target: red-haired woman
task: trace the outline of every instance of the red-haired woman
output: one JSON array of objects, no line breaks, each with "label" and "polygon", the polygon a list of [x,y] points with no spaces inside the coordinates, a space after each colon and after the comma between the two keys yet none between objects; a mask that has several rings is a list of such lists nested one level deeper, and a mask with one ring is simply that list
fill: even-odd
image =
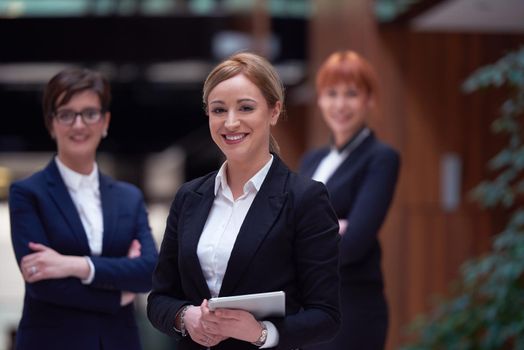
[{"label": "red-haired woman", "polygon": [[349,349],[372,350],[384,348],[388,323],[388,311],[381,268],[381,251],[378,238],[379,229],[384,221],[394,193],[399,169],[399,155],[394,149],[378,140],[368,125],[369,116],[377,97],[375,74],[372,68],[366,60],[353,51],[334,52],[323,64],[317,74],[316,84],[319,106],[324,120],[332,134],[331,143],[325,147],[309,152],[304,158],[299,172],[324,183],[328,188],[330,199],[339,219],[341,240],[340,257],[342,328],[335,339],[313,349]]}]

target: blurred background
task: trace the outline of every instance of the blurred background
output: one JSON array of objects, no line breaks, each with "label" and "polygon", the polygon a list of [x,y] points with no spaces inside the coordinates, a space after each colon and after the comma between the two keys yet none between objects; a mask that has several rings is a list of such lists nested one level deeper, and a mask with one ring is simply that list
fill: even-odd
[{"label": "blurred background", "polygon": [[[492,134],[490,128],[510,90],[503,87],[466,94],[462,83],[478,69],[492,63],[524,45],[524,0],[515,0],[0,0],[0,349],[9,349],[20,315],[23,297],[23,283],[11,249],[7,203],[8,184],[45,166],[56,149],[44,126],[41,107],[42,88],[51,77],[66,66],[79,65],[100,70],[111,80],[113,95],[110,133],[100,147],[99,165],[106,173],[139,186],[146,196],[152,229],[158,243],[162,237],[168,207],[180,183],[217,169],[223,159],[210,139],[200,94],[205,76],[217,62],[240,49],[249,49],[263,54],[275,64],[287,88],[287,117],[274,130],[285,162],[295,170],[304,151],[325,143],[329,135],[316,107],[314,75],[320,63],[336,49],[356,49],[374,65],[379,75],[380,103],[371,125],[379,137],[400,151],[402,160],[399,187],[381,235],[384,254],[383,264],[391,316],[387,349],[397,349],[409,339],[405,329],[418,315],[432,310],[434,295],[447,295],[450,283],[460,277],[461,263],[490,251],[493,237],[503,229],[508,217],[507,209],[483,209],[468,197],[472,189],[491,174],[486,164],[505,145],[506,137]],[[145,297],[137,301],[145,349],[174,348],[171,340],[152,329],[144,315]]]}]

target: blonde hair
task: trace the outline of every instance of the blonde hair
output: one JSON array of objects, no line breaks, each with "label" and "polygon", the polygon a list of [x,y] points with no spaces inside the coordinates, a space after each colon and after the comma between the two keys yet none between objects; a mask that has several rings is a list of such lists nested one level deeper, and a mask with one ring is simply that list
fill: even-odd
[{"label": "blonde hair", "polygon": [[[282,104],[280,114],[282,117],[284,113],[284,86],[279,76],[273,66],[264,58],[258,55],[247,52],[241,52],[233,55],[216,66],[206,78],[203,88],[203,100],[204,108],[207,115],[208,111],[207,101],[210,93],[219,83],[241,74],[243,75],[259,88],[267,103],[270,108],[274,108],[278,101]],[[270,134],[269,147],[271,152],[279,154],[280,149],[274,137]]]}]

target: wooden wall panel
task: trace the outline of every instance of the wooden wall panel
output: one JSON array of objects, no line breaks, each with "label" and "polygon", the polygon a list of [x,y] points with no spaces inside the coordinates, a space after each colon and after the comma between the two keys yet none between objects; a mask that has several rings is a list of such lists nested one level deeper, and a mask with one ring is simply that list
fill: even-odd
[{"label": "wooden wall panel", "polygon": [[279,121],[276,127],[271,131],[277,141],[280,148],[280,155],[281,157],[291,169],[297,170],[305,148],[307,111],[311,107],[302,105],[292,105],[288,103],[286,107],[287,109],[283,117]]},{"label": "wooden wall panel", "polygon": [[[381,241],[382,247],[388,247],[383,252],[383,259],[382,264],[384,273],[386,277],[386,284],[389,284],[391,279],[395,281],[395,285],[402,286],[406,286],[408,282],[408,274],[405,268],[408,259],[405,255],[407,238],[407,232],[404,228],[400,230],[396,229],[403,226],[405,222],[402,212],[398,206],[394,206],[388,215],[388,219],[385,224],[382,230]],[[404,315],[407,308],[405,294],[401,288],[390,288],[386,285],[387,293],[387,298],[389,306],[389,311],[393,321],[401,315]],[[389,340],[398,338],[398,333],[390,327],[388,337]],[[396,232],[396,234],[389,234],[392,232]]]}]

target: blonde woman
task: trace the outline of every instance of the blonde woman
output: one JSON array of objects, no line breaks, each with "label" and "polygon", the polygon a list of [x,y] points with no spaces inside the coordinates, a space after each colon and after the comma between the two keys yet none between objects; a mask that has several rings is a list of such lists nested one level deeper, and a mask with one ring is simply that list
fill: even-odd
[{"label": "blonde woman", "polygon": [[[179,349],[199,349],[207,347],[227,350],[266,348],[293,349],[327,340],[335,335],[339,328],[338,225],[323,185],[292,173],[277,155],[275,143],[271,136],[271,129],[278,121],[283,111],[283,86],[273,67],[262,57],[248,53],[239,53],[219,64],[209,75],[204,85],[203,99],[208,116],[211,137],[226,157],[226,161],[218,171],[185,184],[178,192],[171,208],[148,303],[148,314],[153,325],[163,332],[180,339]],[[286,292],[286,316],[257,320],[248,311],[224,309],[210,311],[207,302],[210,297],[280,291]]]}]

